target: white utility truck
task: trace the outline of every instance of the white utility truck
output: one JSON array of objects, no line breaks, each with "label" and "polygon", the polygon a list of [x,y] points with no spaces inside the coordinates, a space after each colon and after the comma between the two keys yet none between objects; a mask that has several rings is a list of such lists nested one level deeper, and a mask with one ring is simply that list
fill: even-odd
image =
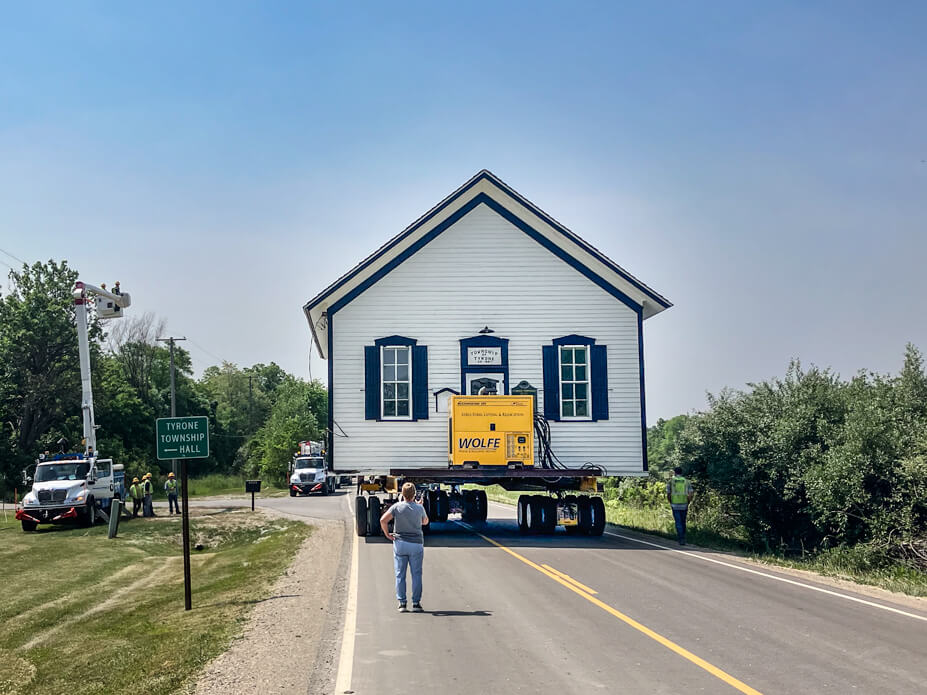
[{"label": "white utility truck", "polygon": [[[112,291],[77,281],[73,291],[76,317],[82,392],[83,436],[84,451],[79,453],[63,453],[50,458],[43,455],[36,462],[31,491],[24,496],[16,515],[25,532],[34,531],[39,523],[78,523],[91,526],[98,520],[107,520],[112,499],[124,497],[124,474],[122,465],[113,463],[112,459],[99,457],[96,446],[96,429],[92,397],[88,332],[88,302],[94,301],[97,316],[102,319],[119,318],[131,302],[130,296],[120,292],[118,281]],[[27,482],[31,479],[24,470],[24,477]]]},{"label": "white utility truck", "polygon": [[316,492],[327,495],[335,491],[338,486],[338,478],[329,470],[324,457],[323,443],[314,441],[301,441],[299,445],[299,449],[293,456],[289,469],[289,485],[290,497],[294,496]]}]

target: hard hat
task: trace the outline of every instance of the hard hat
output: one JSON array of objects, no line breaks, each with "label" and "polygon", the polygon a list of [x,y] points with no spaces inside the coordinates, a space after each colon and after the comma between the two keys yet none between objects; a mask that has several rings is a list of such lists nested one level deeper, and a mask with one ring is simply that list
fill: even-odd
[{"label": "hard hat", "polygon": [[134,477],[132,482],[134,483],[138,483],[139,482],[139,478],[138,477]]},{"label": "hard hat", "polygon": [[143,479],[152,478],[151,473],[146,473],[145,475],[144,473]]},{"label": "hard hat", "polygon": [[173,472],[169,472],[168,474],[168,478],[174,478],[175,476]]}]

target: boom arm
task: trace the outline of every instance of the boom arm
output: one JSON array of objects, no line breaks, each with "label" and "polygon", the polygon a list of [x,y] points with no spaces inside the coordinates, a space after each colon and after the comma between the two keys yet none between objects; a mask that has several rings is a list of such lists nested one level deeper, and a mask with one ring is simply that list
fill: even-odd
[{"label": "boom arm", "polygon": [[[104,298],[120,309],[127,307],[132,303],[129,294],[117,294],[89,284],[78,281],[73,291],[77,326],[82,393],[83,434],[85,442],[85,455],[96,454],[97,449],[96,444],[94,415],[89,351],[87,303],[91,294]],[[113,312],[109,315],[113,317],[120,316],[121,312]]]}]

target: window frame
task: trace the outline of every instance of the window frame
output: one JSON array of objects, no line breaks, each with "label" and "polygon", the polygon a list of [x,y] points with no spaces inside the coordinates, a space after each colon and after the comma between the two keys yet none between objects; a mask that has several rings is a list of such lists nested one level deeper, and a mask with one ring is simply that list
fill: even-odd
[{"label": "window frame", "polygon": [[[591,346],[580,344],[557,344],[557,370],[558,384],[559,416],[561,421],[593,421],[592,401]],[[564,415],[564,400],[573,402],[574,412],[577,400],[585,400],[587,414],[583,416],[571,415]],[[583,350],[585,355],[585,362],[581,366],[575,360],[575,352],[570,364],[566,365],[562,362],[564,349],[573,350]],[[586,399],[576,399],[575,388],[577,384],[584,384],[586,388]],[[563,384],[570,384],[574,386],[573,398],[567,399],[563,397]],[[562,371],[564,366],[572,366],[574,379],[564,381]],[[575,370],[577,366],[585,367],[586,378],[582,380],[575,379]]]},{"label": "window frame", "polygon": [[[379,346],[379,380],[380,384],[379,405],[380,420],[389,421],[413,421],[413,382],[412,377],[413,345],[403,344],[383,344]],[[383,355],[386,349],[403,349],[407,351],[407,360],[408,376],[407,380],[401,381],[395,378],[387,382],[397,386],[397,394],[391,400],[397,404],[401,400],[408,400],[408,415],[386,415],[384,392],[387,381],[384,378],[384,371],[387,366]],[[402,399],[398,398],[398,385],[406,382],[408,389],[408,399]],[[397,361],[391,365],[397,368],[402,365]]]}]

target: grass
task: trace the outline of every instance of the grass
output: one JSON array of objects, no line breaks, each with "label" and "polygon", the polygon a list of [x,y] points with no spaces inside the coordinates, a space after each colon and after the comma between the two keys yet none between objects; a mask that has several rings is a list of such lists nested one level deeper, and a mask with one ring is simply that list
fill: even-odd
[{"label": "grass", "polygon": [[[245,494],[245,477],[238,475],[211,474],[197,478],[189,478],[188,482],[189,488],[188,493],[189,497],[198,497],[220,495]],[[285,488],[279,488],[267,481],[263,481],[260,496],[280,496],[287,492]]]},{"label": "grass", "polygon": [[[899,564],[881,561],[861,548],[841,548],[796,558],[774,553],[753,553],[742,539],[734,535],[725,535],[690,520],[687,530],[687,541],[696,546],[730,552],[770,565],[810,571],[826,576],[878,587],[914,596],[927,596],[927,574]],[[676,535],[672,514],[668,505],[655,507],[628,505],[616,500],[607,500],[606,505],[606,518],[610,524],[675,541]],[[498,486],[486,487],[488,499],[514,505],[521,493],[507,491]]]},{"label": "grass", "polygon": [[16,521],[0,519],[0,580],[5,588],[0,611],[0,693],[38,695],[106,693],[177,693],[206,663],[227,649],[232,638],[240,632],[253,603],[267,597],[272,583],[287,566],[311,528],[299,522],[272,520],[249,511],[224,511],[191,518],[191,544],[202,543],[205,550],[192,553],[192,612],[184,611],[180,518],[123,521],[117,539],[108,540],[106,528],[40,527],[41,532],[25,534]]}]

